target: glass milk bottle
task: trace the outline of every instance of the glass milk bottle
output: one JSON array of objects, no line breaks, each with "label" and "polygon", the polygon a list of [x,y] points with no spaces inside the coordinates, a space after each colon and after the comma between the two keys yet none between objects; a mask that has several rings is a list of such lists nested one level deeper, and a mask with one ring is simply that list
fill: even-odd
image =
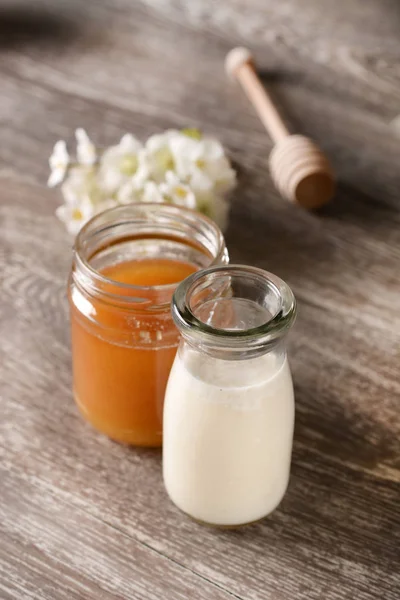
[{"label": "glass milk bottle", "polygon": [[276,276],[257,268],[233,265],[206,269],[191,275],[178,286],[172,302],[172,315],[182,337],[167,386],[164,409],[163,442],[163,472],[165,487],[172,501],[183,511],[198,521],[217,526],[238,526],[259,520],[274,510],[283,498],[289,481],[294,422],[294,398],[292,381],[285,346],[285,338],[294,321],[296,310],[295,299],[288,285]]}]

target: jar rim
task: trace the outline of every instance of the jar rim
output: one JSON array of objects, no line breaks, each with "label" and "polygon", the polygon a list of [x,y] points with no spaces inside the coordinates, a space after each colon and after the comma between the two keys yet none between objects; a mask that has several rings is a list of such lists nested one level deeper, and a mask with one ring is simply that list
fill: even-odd
[{"label": "jar rim", "polygon": [[[252,350],[256,351],[275,342],[286,334],[296,319],[297,305],[294,295],[288,284],[275,275],[260,268],[244,265],[230,265],[216,266],[201,270],[191,275],[179,284],[173,296],[172,303],[172,313],[175,323],[184,337],[191,338],[203,344],[218,348],[227,347],[241,351]],[[279,299],[279,307],[271,317],[260,325],[243,330],[216,328],[204,322],[195,315],[191,307],[190,298],[194,291],[208,278],[215,280],[229,275],[251,277],[270,287]]]},{"label": "jar rim", "polygon": [[[90,264],[90,260],[97,252],[85,256],[85,247],[88,241],[114,227],[127,221],[128,225],[131,218],[134,228],[134,219],[147,218],[150,227],[152,223],[148,217],[154,217],[154,226],[157,217],[161,219],[160,223],[176,220],[180,221],[189,227],[204,227],[215,240],[216,251],[211,260],[210,266],[223,263],[226,252],[224,236],[216,223],[210,218],[194,210],[173,205],[157,203],[133,203],[110,208],[92,217],[80,230],[75,240],[74,249],[74,259],[85,277],[95,281],[97,286],[110,285],[125,291],[132,290],[132,297],[136,293],[157,292],[164,294],[172,294],[179,282],[150,286],[143,286],[117,281],[104,275]],[[129,301],[129,296],[123,295],[124,302]],[[109,295],[117,298],[119,294],[113,293]],[[131,299],[137,302],[137,297]]]}]

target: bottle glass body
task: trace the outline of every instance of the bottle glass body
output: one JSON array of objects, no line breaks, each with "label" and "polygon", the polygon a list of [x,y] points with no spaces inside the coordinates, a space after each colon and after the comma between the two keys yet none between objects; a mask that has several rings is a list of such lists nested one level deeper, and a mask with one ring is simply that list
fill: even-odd
[{"label": "bottle glass body", "polygon": [[271,512],[283,498],[289,479],[294,422],[294,398],[292,380],[286,354],[285,337],[294,320],[295,302],[289,287],[282,281],[269,273],[249,267],[233,266],[219,269],[209,269],[191,276],[177,288],[173,302],[173,316],[183,336],[168,382],[164,410],[163,474],[167,492],[177,506],[197,520],[217,526],[236,526],[259,520]]}]

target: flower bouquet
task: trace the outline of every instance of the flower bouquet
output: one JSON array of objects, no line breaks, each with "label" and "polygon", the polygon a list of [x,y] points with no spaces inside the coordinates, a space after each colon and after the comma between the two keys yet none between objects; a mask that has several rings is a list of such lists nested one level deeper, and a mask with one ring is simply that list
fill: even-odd
[{"label": "flower bouquet", "polygon": [[198,129],[168,130],[161,134],[151,135],[144,144],[131,134],[125,134],[118,144],[104,149],[97,148],[82,128],[76,130],[76,156],[73,160],[69,155],[65,141],[61,140],[56,143],[49,161],[51,172],[48,182],[50,188],[60,184],[64,202],[56,211],[57,216],[63,221],[71,234],[76,235],[82,225],[94,215],[108,208],[135,202],[169,203],[197,210],[213,219],[223,230],[227,226],[229,207],[228,194],[236,186],[236,174],[229,161],[220,142],[214,138],[203,136]]}]

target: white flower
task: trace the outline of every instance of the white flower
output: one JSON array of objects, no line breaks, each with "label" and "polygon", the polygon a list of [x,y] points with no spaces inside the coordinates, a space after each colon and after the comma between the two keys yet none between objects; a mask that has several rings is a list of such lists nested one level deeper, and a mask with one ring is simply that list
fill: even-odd
[{"label": "white flower", "polygon": [[231,168],[230,163],[225,154],[223,147],[219,141],[213,138],[203,138],[199,140],[183,135],[171,139],[171,148],[173,155],[176,172],[180,178],[185,180],[195,190],[209,190],[213,189],[217,194],[224,194],[231,190],[235,186],[236,180],[236,176],[235,171]]},{"label": "white flower", "polygon": [[127,182],[121,185],[116,194],[117,201],[121,204],[129,204],[135,202],[139,202],[142,200],[143,190],[141,186],[137,185],[135,181],[129,179]]},{"label": "white flower", "polygon": [[223,232],[227,230],[229,220],[229,216],[230,204],[227,199],[222,196],[215,196],[211,206],[210,205],[211,213],[211,217],[217,224]]},{"label": "white flower", "polygon": [[194,193],[189,186],[182,182],[174,172],[168,171],[165,176],[165,182],[159,185],[159,189],[166,201],[173,202],[171,203],[193,209],[196,208],[196,198]]},{"label": "white flower", "polygon": [[136,202],[169,203],[198,210],[214,219],[222,229],[226,227],[229,209],[229,204],[225,196],[236,184],[236,176],[220,142],[212,138],[204,138],[197,129],[171,130],[150,137],[144,146],[131,134],[124,135],[118,144],[107,149],[97,157],[96,148],[84,130],[80,128],[75,131],[77,143],[77,163],[71,165],[65,142],[60,141],[55,145],[50,161],[51,173],[48,184],[52,186],[62,182],[61,190],[66,203],[57,210],[58,217],[65,222],[69,231],[74,234],[93,215],[115,206]]},{"label": "white flower", "polygon": [[65,176],[70,160],[65,141],[61,140],[54,145],[53,151],[49,159],[49,164],[51,169],[51,173],[48,180],[48,186],[53,187],[62,182]]},{"label": "white flower", "polygon": [[153,203],[161,203],[165,201],[159,185],[152,181],[148,181],[144,184],[143,191],[141,200],[144,202]]},{"label": "white flower", "polygon": [[149,137],[145,145],[145,153],[147,162],[149,166],[151,178],[155,180],[158,183],[162,182],[167,171],[174,170],[175,166],[174,162],[174,158],[171,147],[172,140],[182,135],[178,130],[168,130],[162,134],[153,135]]},{"label": "white flower", "polygon": [[56,209],[56,216],[65,224],[68,231],[71,235],[76,235],[84,224],[93,216],[94,212],[92,204],[87,198],[77,203],[66,203]]},{"label": "white flower", "polygon": [[77,128],[75,132],[76,139],[77,143],[77,159],[80,164],[90,166],[96,163],[97,158],[96,151],[94,144],[92,143],[85,130],[81,128]]},{"label": "white flower", "polygon": [[197,200],[196,209],[215,221],[222,231],[225,231],[228,225],[229,211],[230,206],[228,200],[222,196],[217,195],[211,192],[198,193],[196,197]]},{"label": "white flower", "polygon": [[73,168],[69,171],[68,175],[61,188],[62,193],[67,204],[73,205],[77,205],[83,200],[87,200],[94,206],[96,205],[105,199],[105,195],[98,185],[96,178],[96,172],[95,168],[91,167],[78,166]]},{"label": "white flower", "polygon": [[108,199],[102,200],[99,204],[95,206],[94,213],[95,214],[97,214],[109,209],[114,208],[118,206],[118,202],[116,200],[112,199]]},{"label": "white flower", "polygon": [[142,183],[149,177],[149,169],[147,165],[141,143],[131,134],[126,134],[121,139],[118,145],[113,146],[107,149],[103,154],[100,161],[99,180],[106,191],[112,194],[131,179],[139,186]]}]

